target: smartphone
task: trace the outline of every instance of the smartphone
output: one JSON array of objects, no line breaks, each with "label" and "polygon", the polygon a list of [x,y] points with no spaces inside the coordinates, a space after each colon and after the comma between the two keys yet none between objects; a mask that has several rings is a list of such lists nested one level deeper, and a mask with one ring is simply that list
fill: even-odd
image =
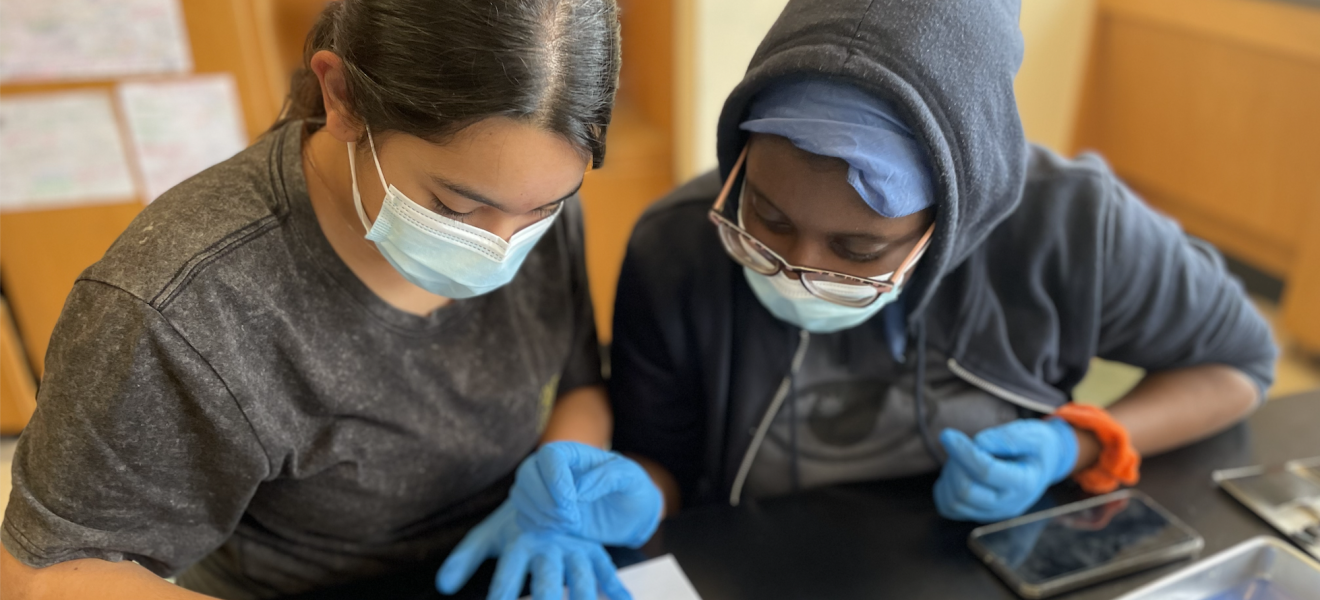
[{"label": "smartphone", "polygon": [[969,538],[969,548],[1020,596],[1033,599],[1047,597],[1130,573],[1198,555],[1204,545],[1202,537],[1144,494],[1136,490],[1123,490],[974,529]]}]

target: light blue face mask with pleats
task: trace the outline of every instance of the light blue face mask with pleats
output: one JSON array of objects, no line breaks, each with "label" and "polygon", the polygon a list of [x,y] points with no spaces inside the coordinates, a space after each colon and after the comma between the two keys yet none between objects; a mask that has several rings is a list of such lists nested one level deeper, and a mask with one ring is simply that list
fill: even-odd
[{"label": "light blue face mask with pleats", "polygon": [[511,282],[530,251],[553,224],[562,207],[553,214],[517,232],[507,241],[490,232],[440,215],[419,205],[385,181],[371,135],[368,130],[373,159],[385,193],[383,204],[374,224],[369,220],[363,207],[356,179],[355,144],[348,143],[349,161],[352,172],[352,192],[357,212],[370,240],[393,267],[410,282],[434,294],[454,299],[465,299],[489,293]]}]

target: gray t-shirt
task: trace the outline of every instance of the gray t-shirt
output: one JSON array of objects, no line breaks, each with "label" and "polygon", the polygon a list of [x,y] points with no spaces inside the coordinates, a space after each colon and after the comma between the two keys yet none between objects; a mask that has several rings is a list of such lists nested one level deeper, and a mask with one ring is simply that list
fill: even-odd
[{"label": "gray t-shirt", "polygon": [[184,572],[181,585],[226,598],[271,597],[374,576],[442,559],[466,532],[505,498],[513,469],[534,448],[558,393],[601,382],[599,357],[584,264],[580,204],[572,199],[509,285],[487,295],[453,303],[425,318],[403,313],[374,295],[340,260],[320,230],[308,197],[301,161],[302,125],[295,123],[268,134],[242,153],[170,190],[140,214],[101,260],[78,278],[53,335],[35,416],[19,441],[13,464],[13,489],[1,532],[4,546],[19,560],[36,568],[83,557],[136,561],[162,576]]},{"label": "gray t-shirt", "polygon": [[[795,461],[799,489],[842,483],[898,477],[933,471],[941,465],[926,447],[917,426],[915,406],[915,349],[910,344],[903,364],[895,361],[873,322],[865,326],[830,334],[812,334],[795,379],[795,390],[786,398],[774,418],[748,472],[745,491],[748,497],[763,498],[792,492]],[[946,427],[970,433],[1016,419],[1020,415],[1017,407],[962,381],[948,369],[943,353],[927,348],[924,401],[928,433],[934,438]],[[935,450],[943,455],[937,439],[932,439]]]}]

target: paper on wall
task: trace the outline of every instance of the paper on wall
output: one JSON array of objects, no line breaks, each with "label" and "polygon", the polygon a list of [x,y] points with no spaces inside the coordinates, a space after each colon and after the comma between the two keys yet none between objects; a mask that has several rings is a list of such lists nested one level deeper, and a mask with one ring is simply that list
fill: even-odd
[{"label": "paper on wall", "polygon": [[[631,594],[634,600],[702,600],[689,581],[673,555],[669,554],[618,570],[619,580]],[[605,600],[605,596],[600,596],[600,600]],[[529,600],[526,596],[521,600]]]},{"label": "paper on wall", "polygon": [[128,82],[118,85],[117,91],[132,142],[148,202],[184,180],[246,148],[247,140],[234,81],[228,73],[159,81]]},{"label": "paper on wall", "polygon": [[121,202],[134,198],[136,193],[109,94],[97,91],[10,95],[0,98],[0,210],[47,209],[87,203]]},{"label": "paper on wall", "polygon": [[106,79],[128,75],[187,72],[193,68],[180,0],[0,0],[0,81],[67,79]]}]

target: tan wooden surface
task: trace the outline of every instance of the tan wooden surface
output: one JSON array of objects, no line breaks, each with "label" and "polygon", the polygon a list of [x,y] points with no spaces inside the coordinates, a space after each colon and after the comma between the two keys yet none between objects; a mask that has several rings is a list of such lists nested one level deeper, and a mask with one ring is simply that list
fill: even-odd
[{"label": "tan wooden surface", "polygon": [[619,271],[634,224],[648,205],[669,191],[674,182],[676,114],[674,99],[678,82],[675,46],[677,21],[682,15],[677,5],[688,0],[620,0],[623,61],[620,88],[607,140],[607,155],[603,167],[588,174],[581,193],[584,205],[587,263],[600,338],[607,342],[611,337],[613,306]]},{"label": "tan wooden surface", "polygon": [[1076,131],[1075,149],[1098,149],[1121,176],[1149,202],[1180,221],[1185,229],[1260,269],[1285,280],[1289,291],[1284,303],[1285,324],[1298,339],[1320,339],[1320,321],[1305,312],[1320,305],[1320,259],[1307,258],[1320,237],[1320,10],[1253,0],[1104,0],[1100,5],[1084,98]]},{"label": "tan wooden surface", "polygon": [[14,435],[20,432],[30,419],[35,409],[35,383],[33,374],[25,358],[23,350],[11,317],[8,303],[0,297],[0,435]]},{"label": "tan wooden surface", "polygon": [[1312,228],[1302,241],[1294,266],[1294,276],[1289,280],[1280,310],[1282,325],[1289,333],[1297,345],[1315,359],[1320,360],[1320,202],[1316,202],[1312,207],[1308,222]]},{"label": "tan wooden surface", "polygon": [[671,143],[665,131],[651,124],[629,99],[625,98],[616,104],[613,122],[609,131],[607,159],[603,168],[587,173],[581,193],[584,206],[587,266],[600,339],[608,342],[612,329],[613,305],[619,272],[633,226],[648,205],[669,191],[672,186]]}]

